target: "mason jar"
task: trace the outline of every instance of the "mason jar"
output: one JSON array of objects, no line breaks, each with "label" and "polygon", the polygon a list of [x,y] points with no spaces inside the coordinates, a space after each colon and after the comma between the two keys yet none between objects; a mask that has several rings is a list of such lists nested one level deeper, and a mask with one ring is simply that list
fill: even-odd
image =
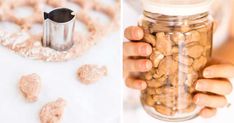
[{"label": "mason jar", "polygon": [[192,99],[196,91],[194,86],[196,81],[202,77],[202,71],[211,56],[212,46],[212,42],[213,22],[212,18],[208,12],[213,0],[142,0],[144,11],[142,17],[140,18],[139,25],[144,31],[144,37],[142,41],[149,43],[152,47],[153,51],[149,58],[152,61],[153,67],[150,71],[143,73],[141,77],[147,82],[147,88],[141,92],[141,101],[145,111],[150,115],[158,119],[168,121],[185,121],[196,117],[202,108],[197,106],[193,103]]}]

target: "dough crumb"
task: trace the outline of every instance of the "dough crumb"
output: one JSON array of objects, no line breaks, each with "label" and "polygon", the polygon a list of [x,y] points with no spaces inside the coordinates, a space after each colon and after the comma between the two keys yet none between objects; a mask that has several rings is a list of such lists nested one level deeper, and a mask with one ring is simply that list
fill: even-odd
[{"label": "dough crumb", "polygon": [[81,83],[82,82],[84,84],[89,84],[93,83],[97,81],[102,77],[107,75],[107,70],[106,66],[99,66],[97,65],[87,64],[82,66],[78,69],[77,74],[77,75]]},{"label": "dough crumb", "polygon": [[64,99],[60,98],[56,100],[57,101],[47,103],[47,104],[43,106],[40,112],[40,119],[41,123],[60,123],[61,120],[63,115],[65,104],[66,106],[66,101]]},{"label": "dough crumb", "polygon": [[37,101],[39,93],[40,93],[41,85],[41,80],[40,76],[34,73],[32,74],[22,76],[19,82],[19,86],[20,90],[25,98],[28,102],[33,102]]}]

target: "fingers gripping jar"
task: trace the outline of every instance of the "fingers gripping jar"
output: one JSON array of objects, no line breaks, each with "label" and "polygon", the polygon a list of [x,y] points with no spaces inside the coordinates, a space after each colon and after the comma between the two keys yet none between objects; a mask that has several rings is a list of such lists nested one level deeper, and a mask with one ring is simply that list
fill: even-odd
[{"label": "fingers gripping jar", "polygon": [[195,93],[196,93],[194,85],[197,79],[202,78],[202,71],[211,55],[212,44],[213,21],[208,12],[210,6],[213,0],[143,0],[143,4],[144,10],[143,15],[140,19],[139,26],[143,28],[145,33],[143,41],[152,45],[153,51],[149,58],[153,64],[153,68],[148,72],[142,74],[143,79],[145,79],[147,83],[147,88],[142,91],[141,98],[142,105],[147,113],[158,119],[168,121],[185,121],[196,117],[200,111],[201,107],[196,106],[193,102],[192,99]]}]

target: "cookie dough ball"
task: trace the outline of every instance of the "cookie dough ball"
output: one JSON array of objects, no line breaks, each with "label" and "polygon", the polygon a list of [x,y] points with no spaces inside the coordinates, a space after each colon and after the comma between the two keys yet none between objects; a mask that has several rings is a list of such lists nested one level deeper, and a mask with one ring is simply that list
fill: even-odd
[{"label": "cookie dough ball", "polygon": [[25,98],[28,102],[33,102],[37,101],[39,93],[40,93],[41,85],[41,80],[40,76],[34,73],[32,74],[22,76],[19,82],[19,86],[20,90]]},{"label": "cookie dough ball", "polygon": [[101,67],[97,65],[96,65],[87,64],[82,66],[78,69],[77,74],[78,78],[80,81],[81,82],[85,84],[90,84],[95,82],[102,78],[102,77],[107,75],[107,68],[104,66]]},{"label": "cookie dough ball", "polygon": [[47,103],[47,104],[43,106],[40,112],[40,115],[39,113],[41,123],[60,123],[61,120],[63,115],[64,109],[66,104],[65,100],[64,100],[61,98],[57,99],[56,101]]}]

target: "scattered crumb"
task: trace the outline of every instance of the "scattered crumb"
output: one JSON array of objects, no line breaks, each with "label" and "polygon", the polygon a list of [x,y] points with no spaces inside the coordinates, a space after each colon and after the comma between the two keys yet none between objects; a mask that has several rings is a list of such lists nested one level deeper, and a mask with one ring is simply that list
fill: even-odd
[{"label": "scattered crumb", "polygon": [[38,97],[41,87],[41,79],[39,75],[38,77],[38,75],[34,73],[32,74],[22,76],[19,82],[19,86],[20,90],[25,98],[28,102],[33,102],[37,101]]},{"label": "scattered crumb", "polygon": [[41,123],[59,123],[61,120],[63,115],[65,104],[66,106],[66,101],[64,99],[60,98],[56,100],[57,101],[47,103],[47,104],[43,106],[40,112],[40,115],[39,113]]},{"label": "scattered crumb", "polygon": [[93,83],[97,81],[102,77],[107,75],[107,70],[106,66],[103,66],[101,67],[97,65],[96,65],[87,64],[82,66],[78,69],[77,74],[77,75],[80,81],[84,84],[89,84]]}]

